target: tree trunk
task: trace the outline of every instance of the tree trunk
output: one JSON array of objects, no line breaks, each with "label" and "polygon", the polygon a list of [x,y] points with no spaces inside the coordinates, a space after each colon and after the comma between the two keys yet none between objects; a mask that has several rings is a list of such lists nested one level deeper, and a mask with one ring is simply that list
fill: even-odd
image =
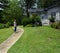
[{"label": "tree trunk", "polygon": [[28,13],[29,6],[28,5],[28,1],[26,0],[26,13],[28,18],[29,16],[29,11]]},{"label": "tree trunk", "polygon": [[26,12],[28,18],[29,16],[28,7],[27,9],[26,7]]}]

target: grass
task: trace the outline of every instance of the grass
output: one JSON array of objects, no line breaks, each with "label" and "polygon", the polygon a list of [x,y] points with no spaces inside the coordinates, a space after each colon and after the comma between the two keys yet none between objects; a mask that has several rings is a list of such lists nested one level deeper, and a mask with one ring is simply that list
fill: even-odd
[{"label": "grass", "polygon": [[11,27],[9,28],[0,29],[0,43],[1,43],[9,37],[13,32],[12,28]]},{"label": "grass", "polygon": [[60,30],[53,29],[49,27],[25,27],[24,29],[25,31],[21,38],[17,41],[15,45],[12,46],[14,47],[10,47],[12,48],[7,52],[10,53],[60,53]]}]

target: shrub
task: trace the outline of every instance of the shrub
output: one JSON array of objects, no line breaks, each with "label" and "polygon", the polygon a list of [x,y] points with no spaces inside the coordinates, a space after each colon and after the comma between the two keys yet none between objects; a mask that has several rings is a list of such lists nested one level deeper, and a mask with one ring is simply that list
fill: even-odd
[{"label": "shrub", "polygon": [[5,23],[10,26],[11,24],[12,26],[12,21]]},{"label": "shrub", "polygon": [[42,26],[41,18],[38,16],[36,17],[37,23],[38,26]]},{"label": "shrub", "polygon": [[9,28],[9,24],[8,23],[4,24],[0,23],[0,29],[5,28]]},{"label": "shrub", "polygon": [[5,25],[0,23],[0,29],[4,28],[5,26]]},{"label": "shrub", "polygon": [[42,26],[41,20],[39,16],[38,15],[34,15],[31,17],[26,17],[22,19],[22,24],[25,28],[26,25],[38,26]]},{"label": "shrub", "polygon": [[56,22],[56,29],[60,29],[60,22]]},{"label": "shrub", "polygon": [[55,17],[50,17],[49,19],[51,23],[54,23],[55,21]]},{"label": "shrub", "polygon": [[29,24],[27,25],[25,26],[27,27],[33,27],[33,24]]},{"label": "shrub", "polygon": [[54,28],[56,28],[56,24],[55,23],[51,23],[51,27]]},{"label": "shrub", "polygon": [[28,24],[30,23],[30,18],[26,17],[24,19],[23,17],[22,23],[24,27]]},{"label": "shrub", "polygon": [[55,23],[51,23],[51,27],[53,28],[60,29],[60,22],[53,22]]},{"label": "shrub", "polygon": [[5,28],[9,28],[9,24],[5,24]]},{"label": "shrub", "polygon": [[41,20],[40,16],[36,15],[34,16],[33,14],[31,21],[32,19],[32,24],[34,24],[36,26],[42,26]]}]

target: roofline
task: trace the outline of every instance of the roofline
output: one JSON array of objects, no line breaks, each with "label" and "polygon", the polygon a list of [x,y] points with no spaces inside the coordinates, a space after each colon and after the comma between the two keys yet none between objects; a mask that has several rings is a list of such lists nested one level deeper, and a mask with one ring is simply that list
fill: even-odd
[{"label": "roofline", "polygon": [[40,12],[49,11],[47,10],[51,9],[55,7],[60,7],[56,4],[53,5],[47,8],[37,9],[30,9],[27,11],[32,12]]}]

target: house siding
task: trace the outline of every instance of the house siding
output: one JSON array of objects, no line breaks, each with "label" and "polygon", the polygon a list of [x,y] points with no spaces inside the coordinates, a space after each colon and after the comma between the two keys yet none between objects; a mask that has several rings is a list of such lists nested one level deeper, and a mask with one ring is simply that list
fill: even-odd
[{"label": "house siding", "polygon": [[47,11],[48,17],[49,19],[51,17],[51,13],[54,13],[52,12],[56,13],[55,17],[55,21],[56,21],[60,20],[60,9],[59,11],[60,7],[53,7],[55,8],[51,8],[51,9]]},{"label": "house siding", "polygon": [[57,12],[56,15],[56,21],[60,21],[60,12]]}]

